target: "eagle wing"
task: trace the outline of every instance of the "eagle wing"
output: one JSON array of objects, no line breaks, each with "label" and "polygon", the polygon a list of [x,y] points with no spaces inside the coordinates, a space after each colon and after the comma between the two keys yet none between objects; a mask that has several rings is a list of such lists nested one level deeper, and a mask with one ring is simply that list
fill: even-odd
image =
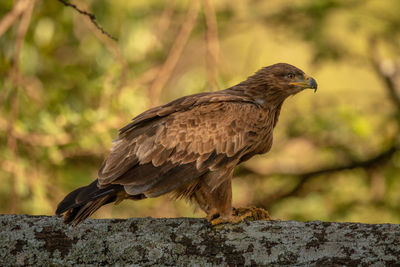
[{"label": "eagle wing", "polygon": [[191,96],[179,99],[166,105],[151,109],[135,118],[132,123],[121,129],[119,137],[115,140],[110,154],[105,160],[98,174],[98,183],[101,188],[111,184],[119,184],[124,186],[126,192],[131,195],[143,194],[149,197],[155,197],[169,192],[201,176],[207,172],[223,169],[229,165],[234,167],[243,155],[252,149],[257,140],[257,132],[260,125],[259,106],[251,101],[243,97],[220,93],[210,93]]}]

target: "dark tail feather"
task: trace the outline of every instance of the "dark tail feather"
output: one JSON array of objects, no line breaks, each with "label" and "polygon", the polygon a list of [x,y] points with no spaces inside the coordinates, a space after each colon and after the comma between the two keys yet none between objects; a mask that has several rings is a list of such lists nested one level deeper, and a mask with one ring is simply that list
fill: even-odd
[{"label": "dark tail feather", "polygon": [[58,215],[65,213],[64,216],[64,223],[70,223],[76,225],[87,218],[103,205],[116,201],[119,192],[124,192],[123,186],[119,185],[111,185],[105,188],[101,189],[97,187],[97,180],[96,180],[87,186],[79,188],[73,191],[66,196],[63,201],[60,202],[57,208],[56,213]]}]

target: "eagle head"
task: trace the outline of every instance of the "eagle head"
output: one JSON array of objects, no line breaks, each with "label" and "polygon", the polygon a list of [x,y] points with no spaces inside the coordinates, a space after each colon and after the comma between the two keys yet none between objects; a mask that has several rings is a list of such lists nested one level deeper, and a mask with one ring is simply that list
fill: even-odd
[{"label": "eagle head", "polygon": [[292,65],[285,63],[279,63],[262,68],[244,82],[240,83],[238,88],[245,88],[246,94],[253,97],[259,102],[269,102],[273,101],[279,103],[289,96],[297,93],[305,89],[313,89],[315,93],[318,86],[316,80],[303,72],[302,70]]}]

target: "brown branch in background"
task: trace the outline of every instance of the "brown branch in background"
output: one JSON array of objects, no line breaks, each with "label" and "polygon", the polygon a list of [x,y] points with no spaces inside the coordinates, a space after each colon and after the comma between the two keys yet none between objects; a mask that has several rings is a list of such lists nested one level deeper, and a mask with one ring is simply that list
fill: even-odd
[{"label": "brown branch in background", "polygon": [[10,76],[14,85],[14,90],[11,99],[11,106],[7,128],[7,146],[12,154],[11,164],[12,163],[10,172],[13,174],[11,196],[10,195],[9,211],[13,213],[17,212],[19,204],[19,197],[16,190],[17,180],[20,179],[20,175],[21,169],[18,164],[18,153],[17,140],[14,127],[19,113],[19,91],[21,84],[21,76],[19,66],[19,60],[25,37],[27,31],[29,26],[31,17],[35,2],[34,0],[24,1],[25,5],[21,7],[23,9],[20,21],[17,30],[17,34],[15,42],[13,60],[11,72]]},{"label": "brown branch in background", "polygon": [[375,203],[380,203],[384,200],[386,189],[386,180],[382,171],[376,168],[373,168],[367,171],[370,179],[370,195],[372,199]]},{"label": "brown branch in background", "polygon": [[152,68],[148,69],[142,73],[138,76],[128,82],[128,87],[132,87],[137,84],[147,84],[153,81],[159,72],[161,68],[161,66],[153,66]]},{"label": "brown branch in background", "polygon": [[[9,28],[19,17],[24,11],[29,1],[30,0],[18,0],[14,5],[11,11],[4,15],[0,22],[0,38]],[[2,106],[6,99],[8,94],[8,89],[7,91],[5,87],[1,92],[0,99],[0,106]]]},{"label": "brown branch in background", "polygon": [[360,168],[368,170],[373,169],[389,161],[392,157],[400,149],[395,144],[388,149],[369,159],[362,161],[354,161],[349,163],[345,165],[325,168],[319,170],[307,172],[299,173],[281,173],[261,174],[243,166],[234,174],[238,176],[247,175],[254,175],[258,178],[263,178],[267,176],[287,176],[295,178],[298,178],[298,182],[294,187],[289,190],[281,190],[272,195],[266,197],[258,201],[255,205],[262,207],[267,208],[273,203],[279,200],[298,194],[302,190],[304,186],[310,179],[323,175],[330,175],[342,171],[355,169]]},{"label": "brown branch in background", "polygon": [[[169,0],[166,5],[158,22],[157,28],[157,32],[155,35],[160,45],[162,45],[161,40],[162,42],[162,36],[164,35],[170,24],[175,10],[176,4],[176,0]],[[146,88],[151,82],[155,82],[154,81],[161,69],[161,65],[156,65],[137,76],[133,79],[127,81],[127,87],[134,87],[140,85],[146,85]]]},{"label": "brown branch in background", "polygon": [[369,39],[369,47],[370,57],[371,63],[374,69],[378,76],[382,79],[385,84],[390,99],[396,107],[398,113],[400,113],[400,97],[394,81],[394,75],[398,74],[399,70],[399,66],[394,64],[394,70],[389,72],[384,70],[382,67],[382,60],[379,54],[377,44],[377,40],[374,36]]},{"label": "brown branch in background", "polygon": [[208,81],[210,86],[213,91],[217,90],[217,75],[219,56],[219,47],[218,30],[216,17],[214,8],[212,4],[209,0],[202,0],[203,4],[207,28],[206,41],[207,39],[207,73]]},{"label": "brown branch in background", "polygon": [[186,16],[185,20],[179,33],[172,47],[166,60],[149,90],[149,95],[150,105],[153,106],[157,105],[159,103],[160,97],[162,90],[169,79],[182,53],[184,47],[186,43],[195,24],[198,15],[199,5],[198,0],[192,0]]},{"label": "brown branch in background", "polygon": [[161,42],[161,36],[163,36],[165,32],[168,28],[170,24],[172,16],[174,12],[176,4],[176,0],[169,0],[166,5],[164,9],[160,19],[158,23],[156,38],[157,36],[159,42]]},{"label": "brown branch in background", "polygon": [[66,6],[72,8],[81,14],[87,16],[96,28],[101,31],[101,33],[114,40],[117,41],[117,38],[114,37],[107,32],[97,23],[95,15],[88,12],[80,9],[75,5],[65,0],[57,0]]},{"label": "brown branch in background", "polygon": [[23,12],[25,10],[29,0],[18,0],[14,5],[11,11],[4,15],[1,21],[0,22],[0,36],[2,36],[8,29],[17,19]]}]

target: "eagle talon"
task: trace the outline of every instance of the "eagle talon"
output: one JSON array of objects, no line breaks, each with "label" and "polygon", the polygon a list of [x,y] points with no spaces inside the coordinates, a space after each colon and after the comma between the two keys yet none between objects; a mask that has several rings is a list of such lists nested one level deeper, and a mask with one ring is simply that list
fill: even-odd
[{"label": "eagle talon", "polygon": [[215,214],[210,214],[206,216],[206,220],[210,222],[215,219],[219,218],[220,216],[220,214],[218,213],[213,213]]},{"label": "eagle talon", "polygon": [[215,219],[211,221],[211,225],[214,226],[222,224],[228,224],[226,223],[237,224],[243,222],[244,218],[245,217],[237,216],[232,216],[228,217],[220,217]]},{"label": "eagle talon", "polygon": [[[253,207],[247,207],[243,208],[232,208],[232,215],[228,217],[222,217],[220,216],[216,218],[212,218],[217,214],[214,213],[210,220],[211,225],[215,226],[221,224],[229,223],[233,224],[237,224],[243,222],[247,224],[255,220],[271,220],[269,213],[265,209]],[[206,217],[208,218],[210,215]]]},{"label": "eagle talon", "polygon": [[270,216],[267,210],[263,209],[264,208],[250,207],[245,207],[243,208],[237,208],[235,209],[235,213],[234,215],[243,217],[248,219],[248,221],[261,220],[271,220]]},{"label": "eagle talon", "polygon": [[206,220],[210,222],[215,219],[219,217],[220,217],[220,215],[217,209],[213,209],[209,211],[206,217]]}]

